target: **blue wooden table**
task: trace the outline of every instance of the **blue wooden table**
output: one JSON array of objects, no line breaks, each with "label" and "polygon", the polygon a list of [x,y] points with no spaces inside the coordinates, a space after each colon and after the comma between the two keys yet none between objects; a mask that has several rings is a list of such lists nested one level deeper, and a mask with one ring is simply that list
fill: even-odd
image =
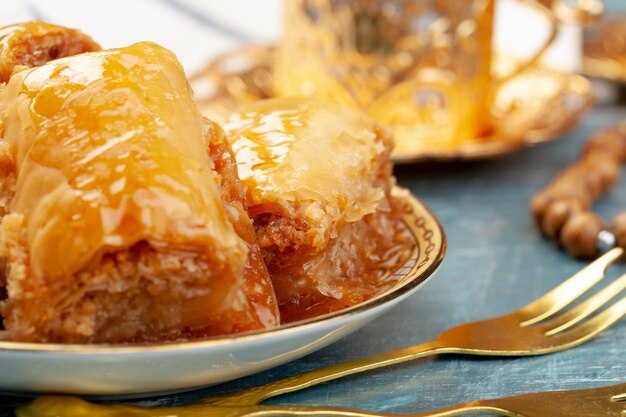
[{"label": "blue wooden table", "polygon": [[[626,109],[610,108],[592,111],[576,131],[562,140],[489,161],[462,164],[397,167],[398,183],[409,188],[429,205],[441,219],[449,239],[449,253],[438,274],[428,285],[390,313],[351,336],[317,353],[272,370],[217,387],[138,402],[145,405],[180,405],[204,396],[243,388],[337,362],[425,341],[449,327],[463,322],[502,314],[519,307],[539,296],[582,267],[584,263],[574,260],[541,237],[529,218],[527,206],[532,195],[546,184],[561,169],[575,159],[586,136],[591,132],[626,118]],[[273,404],[294,404],[348,406],[390,412],[418,412],[480,398],[496,397],[539,390],[574,389],[626,382],[626,319],[591,342],[576,349],[544,357],[513,359],[478,359],[459,356],[428,359],[337,381],[269,401]],[[607,219],[626,208],[626,180],[597,206],[597,211]],[[13,407],[27,400],[0,396],[0,416],[13,416]],[[610,275],[614,277],[626,270],[618,265]]]}]

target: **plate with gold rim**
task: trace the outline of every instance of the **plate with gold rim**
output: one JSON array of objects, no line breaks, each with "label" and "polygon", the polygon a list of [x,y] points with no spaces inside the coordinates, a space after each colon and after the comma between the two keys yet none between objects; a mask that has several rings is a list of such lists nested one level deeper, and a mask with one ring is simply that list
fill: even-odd
[{"label": "plate with gold rim", "polygon": [[403,217],[407,240],[402,240],[408,251],[405,262],[388,271],[385,277],[391,284],[386,290],[369,300],[349,308],[265,331],[176,343],[130,345],[84,345],[27,343],[0,341],[0,391],[16,393],[55,393],[98,396],[115,396],[120,395],[138,397],[190,389],[221,383],[268,369],[299,358],[322,348],[352,333],[383,314],[418,290],[435,272],[443,260],[446,250],[446,238],[441,224],[427,206],[406,190],[396,187],[393,193],[406,202]]},{"label": "plate with gold rim", "polygon": [[[573,130],[581,118],[594,104],[590,83],[585,77],[540,65],[536,65],[499,86],[494,96],[490,133],[482,137],[456,141],[448,140],[421,140],[397,142],[392,157],[396,164],[402,164],[435,161],[486,159],[507,154],[522,148],[556,140]],[[239,105],[274,96],[272,81],[272,46],[245,46],[215,57],[204,69],[190,78],[199,105],[204,115],[217,122],[224,122]],[[498,51],[494,60],[494,72],[499,73],[505,72],[519,59]]]}]

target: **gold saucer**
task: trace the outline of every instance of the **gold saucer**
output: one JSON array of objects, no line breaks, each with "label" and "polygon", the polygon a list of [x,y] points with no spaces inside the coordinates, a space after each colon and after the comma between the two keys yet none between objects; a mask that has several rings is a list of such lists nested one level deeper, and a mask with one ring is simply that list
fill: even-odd
[{"label": "gold saucer", "polygon": [[[438,141],[416,140],[409,143],[397,142],[393,157],[395,163],[411,163],[429,161],[484,159],[506,154],[521,148],[555,140],[572,130],[582,116],[593,104],[590,82],[584,77],[541,66],[535,66],[500,86],[495,95],[492,111],[494,117],[490,136],[462,141]],[[272,46],[247,46],[216,57],[206,68],[190,79],[203,115],[217,122],[224,122],[238,105],[274,96],[272,84]],[[496,71],[506,69],[516,60],[499,53],[495,62]]]}]

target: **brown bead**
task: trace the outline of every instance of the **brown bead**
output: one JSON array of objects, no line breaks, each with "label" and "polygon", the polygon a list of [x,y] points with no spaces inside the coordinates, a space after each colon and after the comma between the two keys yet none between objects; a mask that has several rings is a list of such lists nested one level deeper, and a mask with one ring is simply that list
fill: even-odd
[{"label": "brown bead", "polygon": [[604,190],[605,186],[604,176],[596,170],[590,169],[590,164],[576,163],[570,167],[560,176],[555,180],[554,184],[560,187],[566,187],[575,188],[579,190],[584,188],[582,200],[587,202],[587,197],[590,197],[590,203],[599,198]]},{"label": "brown bead", "polygon": [[622,163],[626,163],[626,135],[620,135],[619,138],[623,151],[622,155],[622,159],[621,161]]},{"label": "brown bead", "polygon": [[[602,219],[589,211],[594,201],[610,191],[618,181],[621,173],[621,164],[626,161],[626,121],[597,133],[588,140],[583,150],[582,157],[578,162],[563,170],[547,188],[533,198],[530,207],[534,218],[544,234],[549,237],[558,239],[565,250],[578,257],[593,257],[598,251],[598,235],[606,228]],[[615,218],[611,228],[619,246],[626,248],[626,211]]]},{"label": "brown bead", "polygon": [[611,228],[612,232],[615,236],[617,245],[623,248],[626,248],[626,212],[622,212],[615,217],[612,223],[612,227]]},{"label": "brown bead", "polygon": [[581,167],[581,166],[577,164],[574,164],[570,166],[561,171],[557,176],[555,181],[564,180],[574,180],[578,179],[582,176]]},{"label": "brown bead", "polygon": [[588,190],[591,195],[592,200],[597,200],[608,192],[608,188],[605,183],[605,182],[601,173],[595,170],[584,170],[584,180]]},{"label": "brown bead", "polygon": [[573,198],[567,194],[569,193],[554,188],[551,186],[541,191],[532,198],[530,206],[531,213],[537,224],[541,227],[545,213],[551,204],[559,200],[569,199]]},{"label": "brown bead", "polygon": [[585,187],[585,181],[583,176],[572,173],[567,174],[569,175],[564,175],[560,176],[553,181],[550,188],[557,189],[572,189],[576,188]]},{"label": "brown bead", "polygon": [[560,199],[567,199],[571,198],[579,201],[585,209],[590,208],[593,202],[592,194],[587,188],[586,186],[581,183],[574,182],[570,183],[564,182],[560,182],[552,185],[547,191]]},{"label": "brown bead", "polygon": [[618,180],[620,175],[621,167],[620,161],[616,160],[608,154],[596,152],[585,156],[583,163],[586,169],[591,172],[595,172],[599,174],[601,178],[602,188],[603,194],[609,191],[615,184]]},{"label": "brown bead", "polygon": [[566,221],[573,215],[583,211],[583,206],[579,200],[572,198],[565,198],[556,200],[549,204],[545,210],[541,225],[541,229],[545,236],[552,238],[558,238],[561,229]]},{"label": "brown bead", "polygon": [[584,178],[587,171],[587,167],[582,164],[578,163],[574,164],[561,172],[553,182],[555,184],[559,183],[580,184],[584,184],[585,180]]},{"label": "brown bead", "polygon": [[533,217],[537,225],[541,226],[545,212],[550,203],[552,203],[557,197],[545,190],[543,190],[534,196],[531,201],[530,206],[530,210]]},{"label": "brown bead", "polygon": [[614,126],[615,131],[622,136],[625,136],[626,138],[626,122],[621,122]]},{"label": "brown bead", "polygon": [[603,220],[598,216],[589,212],[578,212],[568,218],[563,227],[560,236],[560,242],[565,249],[571,254],[577,257],[588,258],[595,256],[597,253],[597,241],[599,233],[605,229]]},{"label": "brown bead", "polygon": [[600,132],[591,137],[585,145],[583,151],[583,155],[587,155],[589,153],[600,152],[604,152],[611,155],[616,159],[623,160],[626,155],[626,150],[623,148],[621,139],[619,133],[614,129],[610,129]]},{"label": "brown bead", "polygon": [[614,165],[621,165],[621,160],[618,155],[607,150],[599,148],[591,150],[593,151],[586,153],[582,156],[582,160],[583,164],[591,161],[598,162],[610,163]]},{"label": "brown bead", "polygon": [[616,125],[614,129],[617,136],[622,146],[623,151],[624,151],[622,155],[622,162],[626,162],[626,123],[624,122],[623,122],[617,125]]}]

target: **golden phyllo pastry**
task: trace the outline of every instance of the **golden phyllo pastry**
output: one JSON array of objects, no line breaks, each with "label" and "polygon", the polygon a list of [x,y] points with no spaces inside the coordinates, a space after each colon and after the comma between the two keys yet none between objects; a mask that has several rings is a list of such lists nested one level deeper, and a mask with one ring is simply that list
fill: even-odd
[{"label": "golden phyllo pastry", "polygon": [[7,260],[6,282],[8,297],[2,308],[5,330],[13,340],[60,342],[119,342],[159,340],[228,333],[269,327],[278,324],[278,314],[270,280],[260,258],[250,221],[244,210],[243,195],[220,129],[200,117],[181,66],[171,52],[153,43],[141,43],[125,48],[82,54],[13,73],[1,98],[5,149],[17,180],[2,222],[2,254]]},{"label": "golden phyllo pastry", "polygon": [[88,36],[76,30],[37,21],[32,21],[8,26],[0,28],[0,82],[6,82],[16,67],[21,66],[34,67],[59,58],[76,55],[81,53],[99,50],[100,46]]},{"label": "golden phyllo pastry", "polygon": [[377,272],[386,253],[393,244],[400,220],[400,206],[390,195],[394,183],[390,161],[391,141],[363,112],[344,105],[296,98],[287,98],[262,101],[242,107],[225,126],[237,161],[240,177],[247,190],[247,200],[262,251],[271,275],[284,320],[290,321],[340,309],[364,301],[380,290],[381,286]]}]

